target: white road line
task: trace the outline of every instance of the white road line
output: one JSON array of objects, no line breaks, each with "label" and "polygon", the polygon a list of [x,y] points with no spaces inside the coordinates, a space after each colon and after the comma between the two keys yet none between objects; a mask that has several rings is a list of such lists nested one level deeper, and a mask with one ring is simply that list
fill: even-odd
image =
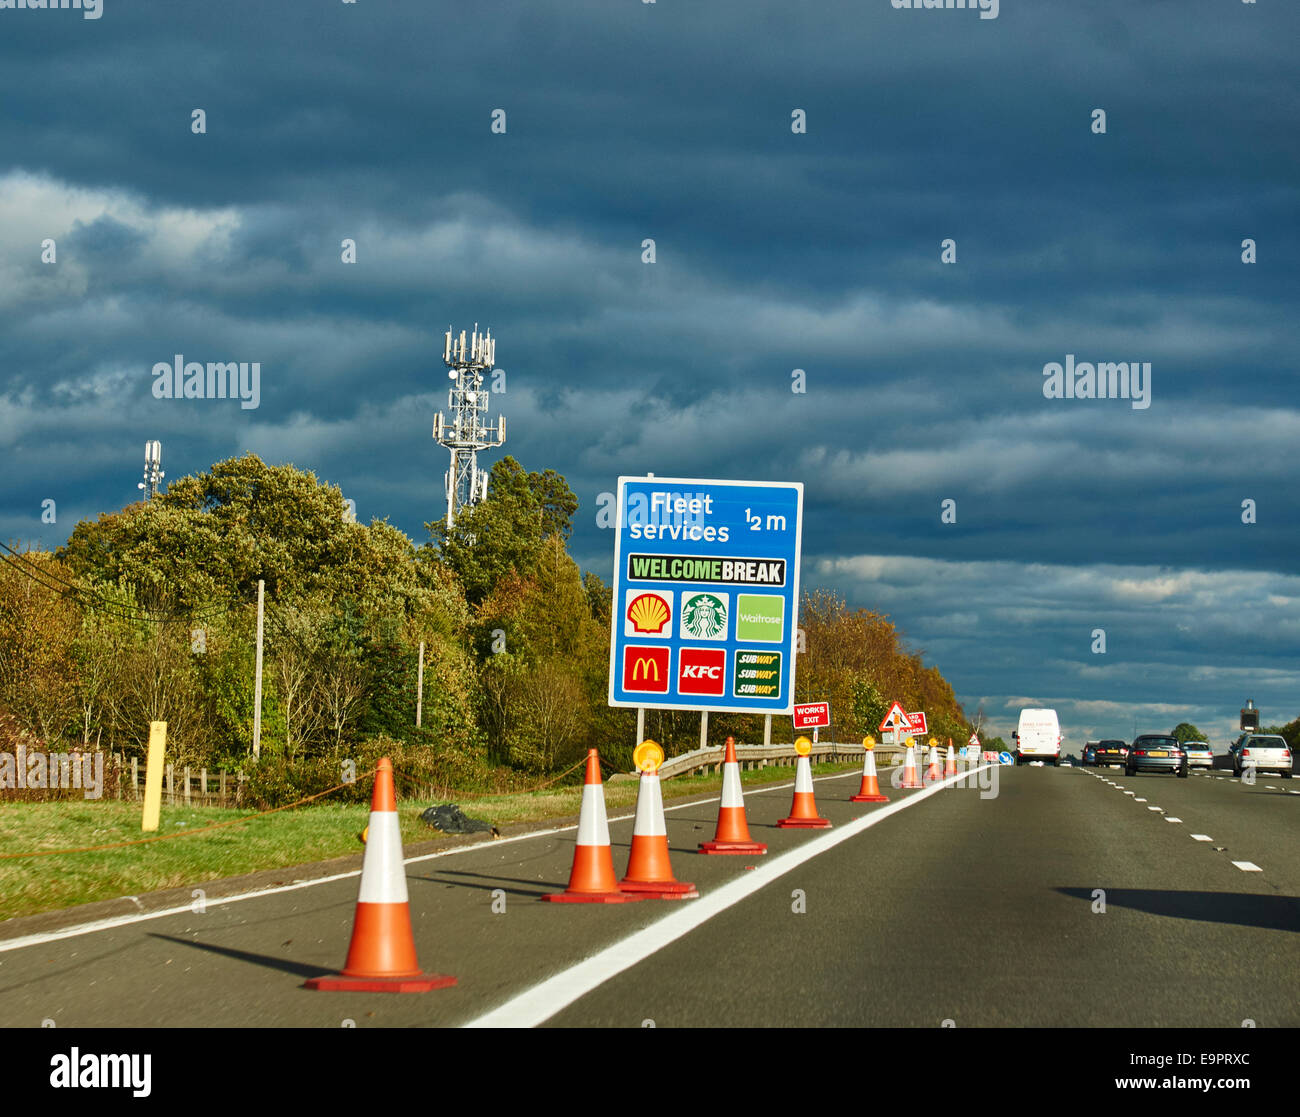
[{"label": "white road line", "polygon": [[1135,802],[1142,803],[1146,803],[1148,799],[1139,797],[1135,798]]},{"label": "white road line", "polygon": [[[152,912],[130,913],[51,931],[0,941],[0,953],[107,930],[136,923],[192,912],[192,902]],[[330,876],[205,900],[208,909],[253,899],[325,884],[360,875],[360,868]],[[490,844],[482,842],[404,859],[404,863],[408,865],[433,859],[482,850]],[[576,830],[577,823],[499,839],[490,843],[493,848],[506,844]],[[791,788],[795,785],[791,782],[772,786],[757,785],[747,790],[750,795]],[[665,807],[665,812],[721,801],[719,796]],[[814,778],[814,782],[860,776],[856,771]],[[634,819],[634,813],[608,818],[610,823]]]},{"label": "white road line", "polygon": [[1189,836],[1194,840],[1204,842],[1208,842],[1213,840],[1211,836],[1202,834],[1193,834]]},{"label": "white road line", "polygon": [[738,878],[613,945],[526,990],[496,1008],[468,1022],[464,1027],[536,1027],[623,971],[627,970],[797,867],[885,819],[920,802],[972,773],[962,773],[854,820],[840,828],[825,833]]},{"label": "white road line", "polygon": [[1162,811],[1163,809],[1157,806],[1148,806],[1148,811]]},{"label": "white road line", "polygon": [[1251,872],[1260,872],[1263,870],[1260,867],[1249,861],[1234,861],[1231,863],[1242,871]]},{"label": "white road line", "polygon": [[1181,818],[1173,817],[1169,816],[1165,816],[1165,821],[1172,823],[1180,823],[1182,822]]},{"label": "white road line", "polygon": [[1125,791],[1126,796],[1135,796],[1135,793],[1132,791]]}]

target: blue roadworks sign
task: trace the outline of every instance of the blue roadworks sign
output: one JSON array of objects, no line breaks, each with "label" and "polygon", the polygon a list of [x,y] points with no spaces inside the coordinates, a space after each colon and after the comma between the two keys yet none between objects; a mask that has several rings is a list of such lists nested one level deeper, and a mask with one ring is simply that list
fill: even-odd
[{"label": "blue roadworks sign", "polygon": [[609,705],[778,714],[793,714],[803,484],[621,476],[618,482],[609,693]]},{"label": "blue roadworks sign", "polygon": [[999,760],[1002,765],[1010,765],[1014,763],[1014,758],[1010,752],[1003,752],[999,753]]}]

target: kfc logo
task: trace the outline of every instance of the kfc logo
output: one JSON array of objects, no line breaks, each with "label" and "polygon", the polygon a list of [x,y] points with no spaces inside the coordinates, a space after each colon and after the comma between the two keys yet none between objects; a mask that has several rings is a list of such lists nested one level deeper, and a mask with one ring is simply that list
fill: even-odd
[{"label": "kfc logo", "polygon": [[678,693],[708,696],[722,696],[725,692],[725,675],[726,653],[724,649],[682,648],[680,654],[678,677]]}]

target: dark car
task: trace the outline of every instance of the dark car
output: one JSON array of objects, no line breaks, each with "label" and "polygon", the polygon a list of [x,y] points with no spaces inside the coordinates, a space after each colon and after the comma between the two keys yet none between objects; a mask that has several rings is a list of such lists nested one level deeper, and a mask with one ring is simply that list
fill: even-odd
[{"label": "dark car", "polygon": [[1097,742],[1093,750],[1094,759],[1093,763],[1097,766],[1124,765],[1128,752],[1128,746],[1125,741],[1114,739],[1108,739]]},{"label": "dark car", "polygon": [[1137,736],[1129,748],[1125,761],[1125,775],[1131,776],[1138,771],[1156,771],[1173,772],[1180,778],[1187,778],[1189,773],[1188,757],[1185,750],[1178,740],[1171,735],[1153,735]]}]

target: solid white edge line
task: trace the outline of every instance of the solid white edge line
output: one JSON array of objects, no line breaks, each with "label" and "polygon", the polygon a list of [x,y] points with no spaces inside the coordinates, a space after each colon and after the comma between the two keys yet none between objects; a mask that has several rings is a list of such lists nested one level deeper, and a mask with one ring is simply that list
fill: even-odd
[{"label": "solid white edge line", "polygon": [[874,825],[957,782],[994,765],[985,765],[953,776],[821,835],[711,892],[684,909],[673,912],[645,928],[512,997],[501,1005],[461,1026],[468,1028],[536,1027],[621,972],[632,967],[795,868]]},{"label": "solid white edge line", "polygon": [[[129,913],[56,930],[0,941],[0,954],[11,951],[193,911],[192,903],[151,912]],[[205,900],[208,909],[243,901],[330,883],[360,875],[361,870],[357,869],[316,879]],[[406,865],[483,849],[488,843],[481,842],[403,859]],[[494,840],[490,845],[495,846],[576,830],[576,824],[546,829]],[[772,786],[761,786],[751,789],[751,795],[791,788],[795,785],[791,782]],[[667,812],[719,801],[721,796],[664,808]],[[852,777],[861,774],[856,770],[849,772],[815,778],[814,782]],[[634,813],[610,818],[609,823],[634,819]]]}]

